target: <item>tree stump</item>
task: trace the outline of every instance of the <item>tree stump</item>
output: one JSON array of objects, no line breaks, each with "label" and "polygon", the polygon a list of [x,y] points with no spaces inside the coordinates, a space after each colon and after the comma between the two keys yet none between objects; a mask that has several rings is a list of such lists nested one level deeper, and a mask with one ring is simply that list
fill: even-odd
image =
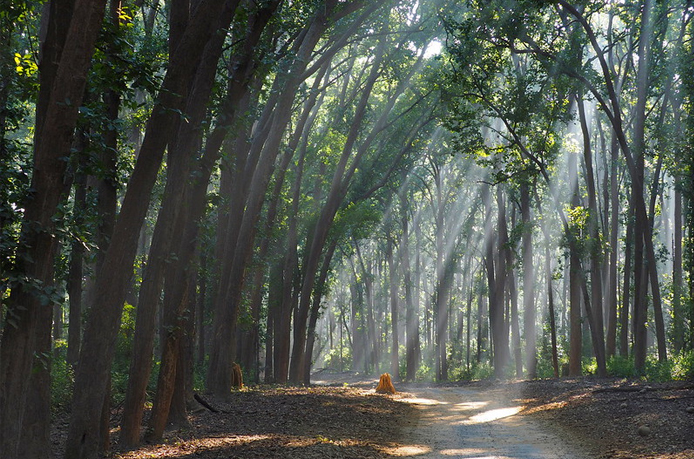
[{"label": "tree stump", "polygon": [[380,379],[376,391],[378,393],[386,393],[395,394],[396,391],[392,383],[391,377],[389,373],[385,373],[380,376]]},{"label": "tree stump", "polygon": [[232,366],[232,387],[237,389],[241,389],[243,386],[243,378],[241,368],[237,363],[233,363]]}]

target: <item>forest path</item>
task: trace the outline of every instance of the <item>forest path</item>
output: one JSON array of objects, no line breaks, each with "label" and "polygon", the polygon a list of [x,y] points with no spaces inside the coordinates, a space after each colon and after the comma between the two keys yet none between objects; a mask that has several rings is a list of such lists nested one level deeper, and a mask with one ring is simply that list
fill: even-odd
[{"label": "forest path", "polygon": [[403,388],[407,393],[401,401],[413,404],[421,410],[421,416],[417,422],[403,428],[407,443],[388,453],[396,456],[407,456],[421,458],[508,459],[587,459],[591,457],[554,431],[551,426],[543,424],[522,415],[523,405],[520,395],[507,387],[431,387]]}]

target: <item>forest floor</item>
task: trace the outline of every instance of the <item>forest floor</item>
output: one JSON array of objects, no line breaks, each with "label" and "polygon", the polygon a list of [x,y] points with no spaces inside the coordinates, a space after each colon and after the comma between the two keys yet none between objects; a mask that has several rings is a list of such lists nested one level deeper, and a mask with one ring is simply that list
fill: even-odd
[{"label": "forest floor", "polygon": [[612,379],[595,379],[587,378],[572,380],[564,379],[520,382],[512,384],[520,386],[521,400],[525,406],[522,414],[533,417],[561,428],[564,435],[574,439],[595,457],[615,459],[694,459],[694,385],[690,382],[649,383]]},{"label": "forest floor", "polygon": [[[444,385],[396,384],[397,395],[381,395],[374,392],[377,380],[365,380],[353,375],[331,375],[318,385],[305,388],[258,386],[233,392],[226,400],[204,397],[218,412],[212,412],[199,406],[190,416],[190,427],[169,430],[161,444],[144,446],[136,451],[121,451],[117,443],[118,430],[111,433],[114,443],[108,459],[167,458],[386,458],[390,457],[447,458],[491,457],[509,459],[567,458],[578,459],[693,459],[694,454],[694,386],[690,383],[651,384],[615,379],[569,379],[511,382],[448,383]],[[65,427],[54,430],[55,457],[60,457]]]}]

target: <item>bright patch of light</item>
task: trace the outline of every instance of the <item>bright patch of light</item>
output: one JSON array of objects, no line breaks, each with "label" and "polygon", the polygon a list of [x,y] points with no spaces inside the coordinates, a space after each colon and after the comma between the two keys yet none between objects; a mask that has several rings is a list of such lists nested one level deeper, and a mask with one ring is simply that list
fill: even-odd
[{"label": "bright patch of light", "polygon": [[468,449],[449,449],[440,451],[440,454],[444,456],[448,456],[463,457],[471,459],[504,459],[506,456],[497,456],[499,455],[491,456],[470,456],[470,454],[475,454],[474,450]]},{"label": "bright patch of light", "polygon": [[465,423],[468,424],[477,424],[490,422],[512,416],[519,413],[523,407],[521,406],[517,406],[515,407],[503,408],[492,410],[486,411],[479,414],[475,415],[468,419]]},{"label": "bright patch of light", "polygon": [[430,42],[429,42],[426,48],[426,50],[424,56],[425,58],[429,58],[435,56],[440,55],[443,48],[443,44],[439,41],[438,40],[434,40]]},{"label": "bright patch of light", "polygon": [[483,401],[479,402],[465,402],[456,404],[455,406],[460,408],[463,410],[470,410],[479,409],[483,408],[489,404],[489,402]]},{"label": "bright patch of light", "polygon": [[386,448],[385,452],[392,456],[402,457],[413,456],[417,456],[425,454],[432,452],[432,448],[422,445],[402,445],[396,447]]},{"label": "bright patch of light", "polygon": [[408,403],[424,405],[438,405],[447,404],[446,402],[442,402],[434,399],[420,398],[404,398],[400,400]]}]

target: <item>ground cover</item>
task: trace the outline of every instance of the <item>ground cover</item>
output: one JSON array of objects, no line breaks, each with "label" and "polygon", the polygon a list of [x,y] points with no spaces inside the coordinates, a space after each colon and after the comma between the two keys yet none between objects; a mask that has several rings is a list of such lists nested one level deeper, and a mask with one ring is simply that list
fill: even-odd
[{"label": "ground cover", "polygon": [[[162,444],[144,446],[134,451],[121,450],[117,442],[118,409],[112,413],[114,442],[107,458],[112,459],[137,459],[158,457],[179,458],[383,458],[403,455],[401,446],[408,444],[412,430],[422,425],[421,410],[404,401],[422,389],[423,385],[396,384],[397,395],[375,394],[376,381],[352,379],[347,382],[331,381],[329,385],[305,387],[253,387],[234,392],[225,400],[204,396],[217,413],[199,406],[190,414],[188,426],[169,430]],[[487,382],[447,384],[473,387],[476,391],[510,395],[525,407],[518,415],[538,420],[552,430],[572,440],[593,457],[603,459],[694,459],[694,385],[678,382],[656,384],[612,379],[561,379],[502,383]],[[53,439],[56,458],[60,457],[66,426],[58,420],[55,424]]]}]

